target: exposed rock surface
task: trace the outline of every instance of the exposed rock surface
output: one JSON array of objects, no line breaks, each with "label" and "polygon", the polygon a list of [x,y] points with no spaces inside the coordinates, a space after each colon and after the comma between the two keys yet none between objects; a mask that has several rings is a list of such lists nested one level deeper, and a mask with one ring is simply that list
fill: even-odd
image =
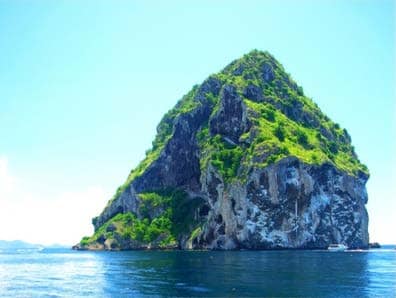
[{"label": "exposed rock surface", "polygon": [[367,248],[369,241],[368,233],[367,196],[365,184],[369,176],[366,167],[359,162],[352,146],[349,134],[327,118],[309,98],[305,97],[302,90],[284,71],[282,66],[268,53],[254,51],[233,62],[220,73],[212,76],[185,96],[162,120],[158,128],[158,135],[148,156],[131,174],[99,216],[93,220],[96,232],[93,236],[84,238],[75,249],[146,249],[151,248],[224,249],[325,248],[332,243],[343,243],[352,248]]},{"label": "exposed rock surface", "polygon": [[368,218],[365,206],[367,196],[364,185],[367,177],[355,178],[339,171],[329,163],[318,166],[301,163],[297,158],[291,157],[282,160],[263,169],[257,169],[251,172],[246,184],[234,183],[227,186],[217,180],[214,173],[210,170],[204,174],[203,178],[206,184],[217,189],[217,195],[207,191],[207,197],[216,197],[216,200],[209,200],[211,208],[204,232],[196,240],[194,244],[198,247],[227,249],[240,248],[261,249],[268,248],[327,248],[330,243],[345,243],[352,247],[367,247],[368,239],[367,227]]},{"label": "exposed rock surface", "polygon": [[381,248],[381,245],[377,242],[372,242],[374,243],[369,243],[369,248],[372,249],[377,249]]}]

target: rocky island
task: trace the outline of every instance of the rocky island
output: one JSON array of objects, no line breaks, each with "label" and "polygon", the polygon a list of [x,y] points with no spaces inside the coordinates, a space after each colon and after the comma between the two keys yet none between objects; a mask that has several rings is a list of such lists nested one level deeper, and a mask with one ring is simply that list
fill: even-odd
[{"label": "rocky island", "polygon": [[144,160],[133,170],[105,207],[101,214],[93,219],[95,233],[82,239],[74,248],[96,250],[159,249],[250,249],[327,248],[330,243],[343,243],[352,248],[367,248],[369,241],[368,233],[367,194],[365,185],[369,175],[368,170],[358,159],[347,130],[332,122],[292,79],[279,62],[267,52],[254,50],[225,67],[221,72],[210,76],[201,84],[193,87],[163,118],[158,126],[155,139]]}]

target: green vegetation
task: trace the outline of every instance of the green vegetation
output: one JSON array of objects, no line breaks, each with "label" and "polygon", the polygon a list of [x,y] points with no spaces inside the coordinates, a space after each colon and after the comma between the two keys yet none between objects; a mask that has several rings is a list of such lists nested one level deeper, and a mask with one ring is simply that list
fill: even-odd
[{"label": "green vegetation", "polygon": [[336,167],[349,173],[355,175],[359,171],[367,172],[367,168],[363,165],[353,156],[354,152],[353,147],[349,144],[345,144],[341,145],[333,141],[329,141],[324,137],[314,128],[306,127],[299,123],[291,120],[279,111],[275,111],[275,122],[269,121],[263,117],[257,116],[257,111],[261,112],[266,109],[272,109],[268,103],[258,103],[245,99],[245,102],[251,112],[251,116],[254,120],[259,132],[253,143],[248,150],[250,159],[252,163],[256,156],[259,161],[261,156],[270,155],[267,159],[259,162],[256,166],[264,167],[289,155],[294,156],[307,163],[314,164],[320,164],[326,162],[334,163]]},{"label": "green vegetation", "polygon": [[[297,85],[285,71],[282,65],[278,62],[267,52],[262,52],[255,50],[233,62],[222,71],[214,76],[224,84],[233,84],[241,95],[248,85],[254,85],[262,89],[265,100],[261,102],[253,101],[245,98],[244,101],[249,110],[249,118],[253,124],[252,128],[239,139],[243,142],[236,145],[230,144],[218,135],[211,137],[207,126],[203,127],[196,135],[201,149],[201,169],[206,168],[209,163],[215,167],[226,183],[241,177],[244,172],[238,170],[253,166],[264,167],[281,159],[288,156],[294,156],[307,163],[316,164],[327,162],[333,163],[336,167],[350,174],[355,175],[360,171],[368,174],[367,168],[356,158],[353,147],[350,143],[346,130],[341,128],[338,123],[333,123],[319,108],[313,101],[305,96],[302,88]],[[298,109],[306,116],[297,121],[287,116],[287,111],[294,111]],[[268,82],[262,80],[262,68],[264,64],[271,73],[273,80]],[[211,117],[215,115],[219,107],[219,99],[212,98],[213,102],[217,103],[213,109]],[[322,135],[322,130],[326,130],[331,138]],[[246,144],[247,139],[253,139],[253,143]],[[255,131],[254,136],[250,134]]]},{"label": "green vegetation", "polygon": [[307,135],[304,130],[298,129],[295,134],[296,134],[297,140],[298,143],[305,148],[308,148],[309,146],[308,136]]},{"label": "green vegetation", "polygon": [[201,234],[202,230],[202,228],[201,227],[197,227],[191,234],[189,240],[191,241],[195,239]]},{"label": "green vegetation", "polygon": [[90,242],[90,237],[88,236],[84,236],[80,242],[81,245],[85,246],[89,244]]},{"label": "green vegetation", "polygon": [[[237,87],[239,93],[243,94],[244,88],[250,84],[260,87],[265,98],[264,102],[255,102],[245,98],[245,102],[251,112],[249,116],[253,123],[252,131],[255,127],[259,133],[254,136],[253,143],[248,146],[243,145],[235,152],[224,152],[220,141],[216,146],[216,137],[212,141],[200,142],[206,150],[206,160],[210,155],[216,167],[226,180],[231,180],[235,174],[236,164],[238,160],[245,166],[265,166],[290,155],[295,156],[307,163],[318,164],[325,162],[332,162],[337,168],[355,176],[360,171],[368,174],[367,168],[357,159],[347,131],[341,128],[339,124],[331,121],[312,100],[305,96],[302,88],[293,81],[290,75],[286,73],[282,65],[269,53],[254,50],[241,58],[234,61],[216,76],[222,83],[232,84]],[[298,109],[307,116],[298,121],[287,116],[287,111]],[[272,80],[262,81],[262,67],[267,69]],[[250,134],[246,133],[241,139],[248,139]],[[321,134],[323,130],[327,132],[328,137]],[[221,151],[211,155],[208,151]],[[239,156],[239,152],[244,152],[243,157]],[[267,156],[264,160],[259,156]]]},{"label": "green vegetation", "polygon": [[209,132],[206,127],[198,131],[197,138],[201,148],[202,153],[201,162],[201,168],[203,169],[207,166],[209,162],[215,167],[226,182],[230,181],[237,176],[240,165],[243,155],[243,150],[241,146],[238,146],[229,142],[224,139],[219,135],[212,137],[209,134]]},{"label": "green vegetation", "polygon": [[84,246],[94,243],[99,243],[107,239],[117,246],[124,242],[137,241],[144,245],[155,245],[159,247],[169,247],[177,245],[177,239],[183,234],[187,234],[194,230],[200,223],[195,213],[203,203],[203,199],[199,198],[190,199],[186,193],[182,191],[173,189],[167,189],[162,191],[141,193],[139,196],[141,203],[139,206],[139,217],[131,213],[119,213],[109,220],[98,229],[92,237],[85,237],[81,240],[80,244]]},{"label": "green vegetation", "polygon": [[275,127],[274,131],[274,135],[282,142],[285,140],[285,136],[286,132],[284,128],[282,123],[277,123],[279,124]]},{"label": "green vegetation", "polygon": [[212,152],[211,157],[210,156],[212,165],[216,167],[224,179],[225,181],[229,181],[233,178],[237,176],[237,172],[242,158],[243,152],[241,147],[230,144],[221,139],[221,135],[217,135],[211,139]]},{"label": "green vegetation", "polygon": [[[148,218],[138,219],[133,213],[119,213],[108,221],[97,230],[93,236],[80,243],[86,245],[97,242],[102,242],[107,239],[109,239],[114,243],[120,244],[125,241],[133,241],[133,240],[148,244],[154,241],[157,241],[159,247],[164,247],[176,244],[176,240],[170,232],[171,222],[169,221],[168,214],[165,212],[164,214],[150,221]],[[109,227],[115,227],[110,229]]]}]

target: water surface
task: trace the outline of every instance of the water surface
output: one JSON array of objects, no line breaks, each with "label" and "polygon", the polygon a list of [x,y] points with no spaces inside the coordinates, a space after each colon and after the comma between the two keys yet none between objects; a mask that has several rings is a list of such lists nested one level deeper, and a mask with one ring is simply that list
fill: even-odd
[{"label": "water surface", "polygon": [[188,296],[208,297],[219,296],[236,297],[243,296],[352,297],[396,297],[396,249],[383,249],[360,252],[294,251],[232,251],[228,252],[214,251],[141,251],[119,252],[80,252],[69,250],[51,249],[40,251],[0,251],[0,297],[91,297]]}]

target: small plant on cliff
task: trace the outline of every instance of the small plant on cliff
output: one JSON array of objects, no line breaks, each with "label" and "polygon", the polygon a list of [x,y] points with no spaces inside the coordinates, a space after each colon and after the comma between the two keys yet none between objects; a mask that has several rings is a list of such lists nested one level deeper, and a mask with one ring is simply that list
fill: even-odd
[{"label": "small plant on cliff", "polygon": [[296,133],[297,140],[299,144],[306,148],[309,146],[309,143],[307,134],[302,130],[297,130]]},{"label": "small plant on cliff", "polygon": [[220,149],[212,154],[212,163],[219,171],[225,180],[229,180],[237,175],[238,168],[239,168],[243,152],[242,148],[238,146],[233,148],[228,148],[224,145],[220,145],[221,149]]},{"label": "small plant on cliff", "polygon": [[87,246],[90,242],[90,237],[88,236],[84,236],[80,242],[81,245],[83,246]]},{"label": "small plant on cliff", "polygon": [[278,123],[278,124],[275,129],[274,132],[275,136],[281,141],[283,142],[285,139],[285,133],[286,133],[282,123]]}]

